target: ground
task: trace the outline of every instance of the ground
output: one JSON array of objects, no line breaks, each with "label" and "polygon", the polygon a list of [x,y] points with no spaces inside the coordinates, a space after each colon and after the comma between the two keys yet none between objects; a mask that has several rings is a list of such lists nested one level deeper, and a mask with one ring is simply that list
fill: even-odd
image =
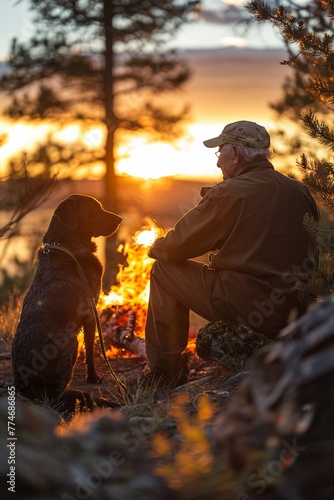
[{"label": "ground", "polygon": [[[78,414],[69,422],[59,421],[59,416],[44,405],[23,405],[16,400],[16,423],[15,428],[18,446],[16,474],[17,488],[21,498],[28,500],[55,500],[61,498],[83,498],[81,488],[92,488],[91,499],[98,500],[104,498],[127,499],[150,499],[205,500],[210,489],[209,498],[223,498],[210,494],[225,488],[226,481],[221,480],[221,465],[215,455],[212,435],[213,421],[216,414],[226,408],[233,391],[221,390],[221,385],[228,376],[222,368],[211,366],[199,358],[191,346],[189,354],[191,381],[187,386],[187,396],[182,392],[155,402],[143,399],[122,405],[119,410],[99,410],[90,415],[82,416]],[[91,392],[108,399],[116,398],[117,394],[116,386],[107,370],[106,364],[97,345],[96,362],[98,372],[105,375],[99,385],[85,383],[86,372],[83,355],[79,355],[70,387]],[[132,356],[110,358],[112,368],[125,384],[131,379],[136,379],[146,368],[146,361]],[[2,403],[0,407],[1,433],[7,433],[7,404],[4,400],[8,394],[8,386],[12,385],[11,360],[1,357],[0,364]],[[110,475],[104,475],[106,464],[110,466],[112,453],[118,453],[122,460]],[[198,394],[210,393],[210,405],[202,404]],[[8,464],[0,464],[0,478],[4,478],[8,470]],[[89,479],[98,477],[99,485],[96,491]],[[3,486],[5,498],[7,494]]]},{"label": "ground", "polygon": [[[190,339],[188,349],[189,356],[190,382],[174,393],[173,397],[155,401],[143,398],[136,400],[122,402],[119,410],[103,410],[87,418],[76,415],[71,422],[58,422],[58,431],[53,433],[53,413],[47,408],[39,408],[35,405],[29,405],[23,410],[17,405],[16,425],[21,459],[18,454],[17,481],[24,486],[28,496],[21,496],[29,500],[55,500],[59,498],[84,498],[73,494],[77,489],[77,476],[70,473],[78,470],[87,483],[87,478],[96,477],[96,464],[106,464],[111,455],[111,450],[117,449],[124,457],[124,465],[114,470],[119,476],[98,477],[101,484],[91,498],[98,500],[102,498],[128,499],[137,498],[192,500],[249,498],[247,480],[252,477],[268,463],[273,463],[265,444],[267,438],[274,439],[279,452],[280,441],[269,421],[260,421],[260,427],[249,426],[256,412],[248,393],[238,398],[236,390],[247,372],[231,373],[221,366],[209,364],[197,356],[194,346],[194,339]],[[108,370],[98,344],[96,350],[96,365],[98,373],[103,375],[100,385],[85,383],[86,370],[83,353],[79,355],[70,387],[87,391],[108,399],[118,398],[117,387]],[[109,360],[113,370],[125,385],[137,379],[147,368],[146,360],[120,352]],[[10,357],[0,356],[1,395],[5,397],[8,393],[7,387],[13,384]],[[148,496],[135,496],[133,491],[138,492],[138,484],[142,484],[147,495],[147,480],[158,481],[157,477],[164,480],[163,488],[172,488],[163,497],[159,485],[155,481]],[[271,476],[265,486],[265,492],[269,494],[262,500],[281,500],[271,492]],[[126,494],[117,497],[119,484],[126,489]],[[7,407],[2,404],[2,415],[5,420]],[[41,462],[43,466],[44,484],[41,485]],[[132,452],[131,443],[135,443],[136,454]],[[70,491],[70,496],[61,496],[65,491]],[[235,412],[227,409],[231,403]],[[3,431],[7,432],[7,426],[3,424]],[[132,437],[129,442],[129,429]],[[240,465],[243,471],[240,475]]]},{"label": "ground", "polygon": [[[190,374],[190,383],[189,388],[193,395],[207,391],[219,391],[223,383],[228,379],[231,374],[222,367],[215,365],[210,365],[197,356],[195,351],[194,340],[191,338],[188,350]],[[70,387],[90,392],[104,398],[113,400],[119,396],[117,386],[109,371],[106,363],[99,346],[96,346],[95,358],[97,371],[102,377],[99,384],[90,384],[85,381],[86,370],[83,351],[78,357]],[[143,373],[148,370],[147,364],[146,360],[119,350],[117,357],[109,358],[109,362],[113,370],[119,379],[127,385],[127,383],[133,383]],[[7,395],[7,386],[13,384],[11,365],[11,361],[8,355],[3,355],[0,359],[0,377],[1,383],[0,387],[1,395]],[[222,403],[225,408],[225,403],[230,399],[226,394]]]}]

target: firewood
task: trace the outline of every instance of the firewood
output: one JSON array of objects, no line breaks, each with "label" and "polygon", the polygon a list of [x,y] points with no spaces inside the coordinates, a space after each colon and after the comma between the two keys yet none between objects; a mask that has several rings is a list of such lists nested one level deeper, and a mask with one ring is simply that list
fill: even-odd
[{"label": "firewood", "polygon": [[141,358],[146,358],[145,340],[134,333],[136,326],[136,315],[133,310],[120,307],[116,310],[112,308],[107,308],[103,310],[100,316],[100,320],[103,334],[105,339],[108,339],[112,346],[119,349],[124,349]]}]

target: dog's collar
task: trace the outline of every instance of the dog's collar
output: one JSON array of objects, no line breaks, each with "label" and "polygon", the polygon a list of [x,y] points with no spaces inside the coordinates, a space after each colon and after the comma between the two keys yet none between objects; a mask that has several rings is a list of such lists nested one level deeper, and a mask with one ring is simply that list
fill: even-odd
[{"label": "dog's collar", "polygon": [[45,254],[48,254],[53,249],[51,248],[56,246],[58,247],[62,246],[61,243],[52,242],[50,243],[45,243],[43,244],[43,248],[42,252]]},{"label": "dog's collar", "polygon": [[[62,243],[58,242],[51,242],[49,243],[44,243],[43,246],[42,253],[45,254],[49,254],[53,248],[58,247],[63,248],[68,251],[69,251]],[[90,250],[85,245],[81,245],[79,247],[82,251],[83,249]]]}]

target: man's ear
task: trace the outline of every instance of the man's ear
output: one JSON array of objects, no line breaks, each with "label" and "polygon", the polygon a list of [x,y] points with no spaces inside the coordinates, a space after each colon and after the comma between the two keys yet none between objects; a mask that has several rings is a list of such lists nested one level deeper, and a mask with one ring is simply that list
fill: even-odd
[{"label": "man's ear", "polygon": [[233,146],[233,161],[236,165],[237,164],[240,162],[241,158],[240,150],[239,150],[238,146],[234,145]]}]

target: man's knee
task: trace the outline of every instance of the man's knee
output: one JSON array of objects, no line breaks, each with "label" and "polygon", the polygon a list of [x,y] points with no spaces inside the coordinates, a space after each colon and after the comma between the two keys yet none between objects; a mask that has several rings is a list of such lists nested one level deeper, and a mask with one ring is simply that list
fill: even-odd
[{"label": "man's knee", "polygon": [[162,276],[169,275],[172,271],[173,264],[169,261],[160,260],[156,260],[153,264],[152,267],[151,274],[156,277],[160,277]]},{"label": "man's knee", "polygon": [[[158,288],[163,287],[164,289],[164,285],[166,282],[171,282],[173,275],[173,273],[172,273],[166,269],[168,267],[165,265],[169,263],[166,261],[156,260],[153,264],[152,266],[150,280],[151,278],[151,289],[157,286],[160,287]],[[169,275],[169,280],[168,278]]]},{"label": "man's knee", "polygon": [[151,287],[157,286],[163,289],[175,297],[178,295],[179,290],[184,288],[184,283],[186,280],[186,274],[185,263],[181,262],[176,262],[168,261],[158,260],[153,263],[151,274]]}]

